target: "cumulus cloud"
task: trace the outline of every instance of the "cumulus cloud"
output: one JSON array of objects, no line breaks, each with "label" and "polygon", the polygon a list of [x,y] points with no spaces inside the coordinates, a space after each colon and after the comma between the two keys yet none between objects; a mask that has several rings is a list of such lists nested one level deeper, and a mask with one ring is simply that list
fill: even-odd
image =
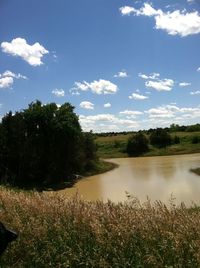
[{"label": "cumulus cloud", "polygon": [[190,92],[191,95],[200,95],[200,90],[198,90],[196,91]]},{"label": "cumulus cloud", "polygon": [[80,103],[80,107],[84,109],[88,109],[93,110],[94,108],[94,104],[88,101],[84,101]]},{"label": "cumulus cloud", "polygon": [[41,60],[44,55],[49,53],[49,51],[47,50],[41,45],[37,42],[32,45],[29,45],[25,39],[21,38],[15,38],[17,39],[13,39],[10,43],[8,42],[2,42],[1,45],[2,51],[9,54],[13,56],[18,56],[20,57],[31,65],[34,66],[39,66],[44,63]]},{"label": "cumulus cloud", "polygon": [[143,112],[139,111],[131,110],[125,110],[118,113],[121,115],[126,116],[126,118],[131,119],[133,119],[137,117],[138,116],[143,115]]},{"label": "cumulus cloud", "polygon": [[90,91],[96,94],[115,94],[118,90],[118,86],[113,83],[107,80],[101,79],[99,80],[94,80],[93,82],[89,83],[85,81],[81,82],[75,82],[75,87],[71,89],[71,92],[84,91],[92,90]]},{"label": "cumulus cloud", "polygon": [[91,116],[80,115],[79,118],[80,123],[84,131],[88,131],[92,130],[96,132],[115,131],[121,131],[126,130],[135,129],[139,127],[139,123],[136,121],[128,119],[123,119],[119,118],[115,115],[111,114],[99,114],[95,115],[89,115]]},{"label": "cumulus cloud", "polygon": [[175,105],[164,105],[156,108],[152,108],[144,112],[147,113],[150,119],[167,119],[165,118],[171,119],[171,123],[173,123],[174,120],[182,120],[181,124],[184,120],[186,118],[194,119],[199,118],[200,114],[200,107],[190,108],[186,107],[181,108]]},{"label": "cumulus cloud", "polygon": [[3,77],[1,78],[0,79],[0,88],[7,88],[11,87],[14,81],[12,77]]},{"label": "cumulus cloud", "polygon": [[166,12],[160,9],[156,9],[152,7],[149,3],[144,3],[143,7],[139,9],[135,9],[134,7],[127,6],[119,8],[122,15],[130,15],[131,13],[136,16],[142,16],[153,17],[155,20],[155,27],[156,29],[160,29],[165,31],[170,35],[178,35],[182,37],[186,36],[200,33],[200,17],[199,12],[195,11],[188,13],[185,9],[181,11],[179,10],[171,11],[173,12],[168,11]]},{"label": "cumulus cloud", "polygon": [[114,77],[119,78],[124,78],[128,77],[128,75],[126,71],[122,71],[118,72],[118,73],[114,75]]},{"label": "cumulus cloud", "polygon": [[53,94],[57,97],[64,97],[65,95],[65,91],[62,89],[54,89],[53,91],[52,89],[52,94]]},{"label": "cumulus cloud", "polygon": [[123,6],[125,7],[122,7],[119,9],[122,15],[130,15],[131,13],[135,13],[136,11],[136,9],[132,7],[128,6]]},{"label": "cumulus cloud", "polygon": [[106,108],[110,108],[111,106],[111,104],[109,103],[105,103],[104,106]]},{"label": "cumulus cloud", "polygon": [[179,85],[180,87],[184,87],[192,85],[190,84],[192,83],[184,82],[180,82]]},{"label": "cumulus cloud", "polygon": [[198,67],[197,70],[197,72],[200,72],[200,67]]},{"label": "cumulus cloud", "polygon": [[153,73],[149,75],[144,74],[140,73],[139,72],[138,76],[143,79],[158,79],[159,76],[160,78],[160,74],[158,73]]},{"label": "cumulus cloud", "polygon": [[140,111],[130,110],[123,110],[125,111],[121,111],[120,114],[125,115],[135,115],[133,116],[141,115],[144,113]]},{"label": "cumulus cloud", "polygon": [[162,79],[164,80],[152,81],[147,81],[145,82],[145,86],[148,88],[152,88],[158,91],[168,91],[172,90],[172,89],[174,85],[174,81],[171,79]]},{"label": "cumulus cloud", "polygon": [[139,100],[143,100],[148,99],[148,96],[140,95],[142,94],[132,93],[129,97],[129,99]]},{"label": "cumulus cloud", "polygon": [[12,86],[14,82],[14,79],[27,79],[27,77],[20,74],[21,73],[16,74],[8,70],[4,72],[5,73],[0,74],[0,88],[8,88]]}]

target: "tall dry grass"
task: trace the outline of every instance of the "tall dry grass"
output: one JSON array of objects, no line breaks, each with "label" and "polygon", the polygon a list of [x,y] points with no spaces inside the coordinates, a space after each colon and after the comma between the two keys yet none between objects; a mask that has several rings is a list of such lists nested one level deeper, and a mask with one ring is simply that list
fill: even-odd
[{"label": "tall dry grass", "polygon": [[18,240],[10,245],[0,260],[0,267],[25,267],[29,268],[52,267],[100,267],[104,268],[111,267],[118,268],[133,267],[192,267],[200,267],[200,212],[198,208],[187,209],[184,205],[177,207],[172,203],[170,208],[159,202],[152,205],[149,201],[142,205],[135,199],[123,203],[115,204],[111,202],[104,203],[100,202],[83,202],[77,197],[67,200],[55,194],[47,194],[16,192],[2,188],[0,188],[0,220],[6,224],[6,226],[18,231],[19,235]]}]

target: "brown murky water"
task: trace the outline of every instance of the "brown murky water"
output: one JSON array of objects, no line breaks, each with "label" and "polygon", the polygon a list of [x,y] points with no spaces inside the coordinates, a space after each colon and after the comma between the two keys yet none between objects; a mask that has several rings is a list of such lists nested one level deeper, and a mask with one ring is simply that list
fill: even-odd
[{"label": "brown murky water", "polygon": [[77,193],[85,200],[101,200],[106,201],[109,199],[115,202],[127,200],[127,192],[132,195],[138,197],[142,202],[146,200],[147,196],[153,201],[156,200],[160,200],[164,202],[168,202],[172,194],[176,198],[175,202],[179,203],[183,201],[187,204],[191,204],[192,201],[200,205],[200,177],[190,172],[190,168],[195,168],[200,166],[200,154],[192,154],[190,155],[167,156],[157,157],[127,158],[109,159],[112,162],[117,163],[119,167],[106,173],[89,177],[82,180],[75,184],[73,188],[62,190],[59,192],[67,196],[70,196]]}]

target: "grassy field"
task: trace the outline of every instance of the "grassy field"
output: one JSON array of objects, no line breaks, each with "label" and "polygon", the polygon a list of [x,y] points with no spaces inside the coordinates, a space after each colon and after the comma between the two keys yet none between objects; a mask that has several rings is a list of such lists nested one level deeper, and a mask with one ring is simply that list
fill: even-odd
[{"label": "grassy field", "polygon": [[[151,156],[168,155],[183,154],[192,153],[196,153],[200,152],[200,143],[194,144],[192,142],[192,138],[196,136],[200,137],[200,132],[177,132],[171,134],[172,137],[177,136],[180,138],[180,144],[174,144],[167,147],[163,149],[159,149],[152,146],[150,146],[150,151],[144,154],[143,156]],[[126,145],[127,141],[131,134],[126,134],[128,135],[122,135],[103,137],[97,137],[96,141],[98,148],[98,153],[99,157],[104,158],[111,158],[128,157],[128,156],[126,152]]]},{"label": "grassy field", "polygon": [[0,260],[0,267],[4,268],[9,267],[21,268],[22,267],[33,268],[48,267],[84,267],[104,268],[113,267],[117,268],[136,267],[153,267],[157,268],[162,267],[200,267],[200,211],[196,208],[187,209],[183,206],[177,207],[172,203],[168,208],[163,204],[159,202],[152,204],[148,201],[142,205],[135,199],[128,200],[127,203],[123,203],[115,204],[111,202],[106,203],[98,202],[84,202],[76,198],[67,200],[53,194],[40,194],[33,192],[28,193],[22,192],[15,192],[4,188],[0,188],[0,198],[1,220],[6,226],[18,231],[19,235],[18,239],[9,246],[3,255]]}]

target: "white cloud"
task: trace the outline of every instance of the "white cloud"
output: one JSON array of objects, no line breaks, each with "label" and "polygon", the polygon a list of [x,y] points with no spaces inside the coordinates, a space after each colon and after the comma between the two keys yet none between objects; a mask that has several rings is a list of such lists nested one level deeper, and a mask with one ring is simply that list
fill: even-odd
[{"label": "white cloud", "polygon": [[81,94],[79,92],[75,90],[75,92],[72,88],[70,91],[72,95],[76,95],[77,96]]},{"label": "white cloud", "polygon": [[118,73],[114,75],[114,77],[119,78],[124,78],[128,77],[128,75],[126,71],[122,71],[118,72]]},{"label": "white cloud", "polygon": [[146,79],[159,79],[157,78],[161,75],[158,73],[153,73],[149,75],[144,74],[140,73],[137,75],[141,78]]},{"label": "white cloud", "polygon": [[82,82],[84,83],[79,82],[75,82],[75,88],[73,89],[78,89],[82,91],[87,91],[89,88],[89,86],[87,82],[85,81]]},{"label": "white cloud", "polygon": [[0,88],[7,88],[11,87],[14,81],[12,77],[3,77],[1,78],[0,79]]},{"label": "white cloud", "polygon": [[133,116],[141,115],[144,113],[140,111],[128,110],[123,110],[125,111],[121,111],[120,114],[125,115],[135,115]]},{"label": "white cloud", "polygon": [[132,13],[136,12],[136,9],[132,7],[128,6],[123,6],[125,7],[121,7],[119,10],[121,11],[122,15],[130,15]]},{"label": "white cloud", "polygon": [[80,107],[84,109],[94,109],[94,104],[88,101],[84,101],[80,103]]},{"label": "white cloud", "polygon": [[175,112],[174,111],[170,109],[170,107],[165,106],[161,107],[163,106],[156,108],[152,108],[147,111],[148,115],[149,113],[149,118],[171,118],[175,116]]},{"label": "white cloud", "polygon": [[170,35],[178,35],[182,37],[186,36],[200,33],[200,17],[198,12],[194,11],[189,13],[185,10],[179,11],[181,10],[176,10],[171,12],[169,11],[165,12],[160,9],[157,10],[153,8],[150,4],[146,3],[144,3],[143,7],[139,8],[141,9],[136,9],[132,7],[121,7],[120,10],[123,16],[124,15],[129,15],[132,13],[136,16],[143,16],[154,17],[155,21],[155,27],[156,29],[160,29],[165,31]]},{"label": "white cloud", "polygon": [[112,114],[96,114],[98,115],[88,116],[80,115],[79,118],[80,123],[84,131],[87,131],[92,130],[98,132],[118,131],[121,131],[126,130],[135,129],[139,127],[139,123],[137,121],[125,119],[118,118],[118,117]]},{"label": "white cloud", "polygon": [[[86,116],[84,115],[79,116],[80,123],[84,131],[92,130],[95,132],[124,131],[136,130],[143,129],[148,129],[154,127],[167,127],[173,123],[178,124],[191,124],[199,122],[200,114],[200,106],[194,107],[179,107],[174,104],[169,104],[156,107],[153,107],[143,112],[142,111],[128,110],[121,111],[118,115],[110,114],[99,114]],[[139,121],[134,118],[138,116],[140,116]]]},{"label": "white cloud", "polygon": [[190,92],[191,95],[200,95],[200,90],[196,90],[198,91]]},{"label": "white cloud", "polygon": [[197,70],[197,72],[200,72],[200,67],[198,67]]},{"label": "white cloud", "polygon": [[182,87],[190,86],[192,84],[187,82],[186,82],[183,82],[179,83],[179,86]]},{"label": "white cloud", "polygon": [[62,89],[54,89],[53,91],[52,89],[52,94],[53,94],[57,97],[64,97],[65,95],[65,91]]},{"label": "white cloud", "polygon": [[148,114],[150,119],[164,119],[166,118],[171,119],[171,123],[173,123],[173,121],[178,119],[178,120],[182,119],[182,123],[184,122],[184,118],[193,118],[191,119],[199,118],[200,114],[200,107],[192,108],[181,108],[175,105],[164,105],[156,108],[152,108],[144,112]]},{"label": "white cloud", "polygon": [[118,86],[113,83],[107,80],[99,79],[101,80],[94,80],[93,82],[89,83],[85,81],[81,82],[75,82],[75,87],[71,89],[71,92],[84,91],[86,91],[91,90],[93,93],[98,94],[115,94],[118,90]]},{"label": "white cloud", "polygon": [[143,115],[143,112],[139,111],[129,110],[125,110],[118,113],[121,115],[127,116],[125,117],[129,119],[134,119],[138,116]]},{"label": "white cloud", "polygon": [[16,74],[8,70],[4,72],[5,73],[0,74],[0,88],[8,88],[12,86],[14,82],[14,79],[27,79],[27,77],[20,74],[21,73]]},{"label": "white cloud", "polygon": [[28,44],[25,39],[21,38],[15,38],[17,39],[13,39],[10,43],[8,42],[2,42],[1,45],[2,51],[11,55],[20,57],[31,65],[34,66],[38,66],[44,63],[41,60],[44,55],[49,53],[49,51],[47,50],[41,45],[37,42],[35,44],[31,45]]},{"label": "white cloud", "polygon": [[109,103],[105,103],[104,106],[106,108],[110,108],[111,106],[111,104]]},{"label": "white cloud", "polygon": [[132,93],[129,97],[129,99],[139,100],[143,100],[148,99],[148,96],[140,95],[142,94]]},{"label": "white cloud", "polygon": [[152,81],[147,81],[145,82],[145,86],[149,88],[152,88],[158,91],[169,91],[173,88],[174,84],[174,81],[171,79],[162,79],[164,80]]}]

